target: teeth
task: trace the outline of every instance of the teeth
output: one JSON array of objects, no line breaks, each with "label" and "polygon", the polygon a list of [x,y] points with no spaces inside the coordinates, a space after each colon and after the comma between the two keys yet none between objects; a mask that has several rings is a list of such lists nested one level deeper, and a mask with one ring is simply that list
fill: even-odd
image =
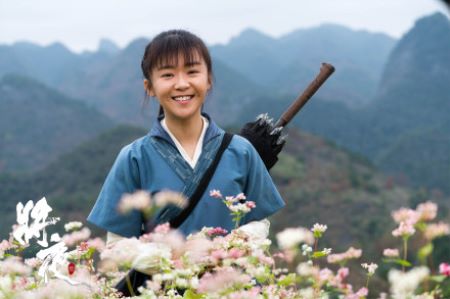
[{"label": "teeth", "polygon": [[173,97],[174,100],[179,101],[186,101],[191,99],[193,97],[191,96],[180,96],[176,97]]}]

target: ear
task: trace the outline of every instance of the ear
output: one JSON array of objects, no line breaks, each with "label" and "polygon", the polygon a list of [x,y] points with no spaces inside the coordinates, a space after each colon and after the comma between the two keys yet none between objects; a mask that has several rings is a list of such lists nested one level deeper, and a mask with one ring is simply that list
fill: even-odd
[{"label": "ear", "polygon": [[144,88],[148,96],[152,97],[156,95],[155,94],[150,82],[148,79],[144,79],[143,84],[144,84]]},{"label": "ear", "polygon": [[211,75],[208,75],[208,86],[207,90],[209,91],[211,89],[212,85],[212,79]]}]

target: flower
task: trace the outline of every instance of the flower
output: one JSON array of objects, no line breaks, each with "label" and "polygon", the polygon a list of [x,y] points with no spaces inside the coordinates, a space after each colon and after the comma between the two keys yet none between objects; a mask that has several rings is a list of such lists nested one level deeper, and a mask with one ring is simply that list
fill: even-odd
[{"label": "flower", "polygon": [[327,229],[327,225],[322,225],[324,224],[315,223],[317,224],[314,224],[311,230],[313,233],[315,238],[320,238],[322,235]]},{"label": "flower", "polygon": [[111,245],[106,247],[100,255],[101,260],[109,260],[115,263],[119,267],[123,267],[127,268],[130,267],[133,261],[138,255],[140,252],[140,245],[142,244],[138,239],[134,238],[124,238],[119,240]]},{"label": "flower", "polygon": [[400,222],[399,227],[391,232],[394,237],[401,237],[405,238],[409,237],[415,233],[414,225],[408,222]]},{"label": "flower", "polygon": [[80,229],[82,227],[82,223],[78,221],[72,221],[74,222],[69,222],[64,225],[64,228],[66,232],[68,232]]},{"label": "flower", "polygon": [[291,249],[297,246],[301,243],[312,244],[314,243],[314,236],[312,232],[302,227],[296,228],[287,228],[280,232],[276,234],[277,243],[281,249]]},{"label": "flower", "polygon": [[200,279],[198,289],[197,287],[198,292],[203,293],[212,293],[219,292],[224,289],[230,288],[235,284],[243,284],[251,282],[251,276],[244,274],[233,268],[224,268],[219,270],[213,274],[207,273]]},{"label": "flower", "polygon": [[223,198],[223,197],[220,191],[215,189],[214,189],[210,191],[210,196],[216,198]]},{"label": "flower", "polygon": [[218,236],[222,235],[222,236],[227,234],[228,232],[227,230],[220,227],[216,227],[214,228],[209,228],[206,234],[211,237]]},{"label": "flower", "polygon": [[243,232],[247,234],[252,240],[264,240],[268,237],[269,233],[270,223],[267,219],[264,219],[260,221],[253,221],[239,227],[238,230]]},{"label": "flower", "polygon": [[361,264],[362,267],[367,270],[369,276],[373,275],[378,267],[378,265],[374,263],[366,264],[368,263],[365,263]]},{"label": "flower", "polygon": [[425,227],[424,236],[425,238],[430,241],[436,238],[441,237],[445,235],[449,235],[450,233],[450,228],[448,224],[441,222],[438,223],[428,224],[426,228]]},{"label": "flower", "polygon": [[413,268],[408,272],[403,272],[399,270],[395,269],[390,270],[388,274],[388,278],[391,287],[391,291],[393,298],[408,298],[412,296],[419,285],[430,273],[427,267],[422,266],[422,267]]},{"label": "flower", "polygon": [[436,217],[438,208],[436,204],[430,201],[427,201],[427,202],[419,204],[416,209],[417,212],[419,216],[419,220],[426,221],[430,221],[434,219]]},{"label": "flower", "polygon": [[158,271],[160,263],[164,260],[170,260],[171,256],[171,248],[165,244],[157,243],[146,243],[139,246],[139,254],[133,259],[132,266],[135,269],[143,273],[150,275],[156,273],[155,271]]},{"label": "flower", "polygon": [[151,205],[151,200],[150,195],[148,192],[144,191],[140,190],[142,191],[136,191],[135,193],[131,194],[124,194],[120,200],[118,206],[118,211],[121,213],[127,213],[133,210],[138,210],[142,211],[150,207]]},{"label": "flower", "polygon": [[395,211],[391,214],[395,222],[399,223],[404,222],[414,225],[419,220],[420,216],[420,215],[417,211],[407,208],[399,208],[401,209]]},{"label": "flower", "polygon": [[72,246],[77,244],[88,239],[89,239],[91,232],[87,227],[85,227],[79,231],[75,231],[69,234],[64,235],[62,239],[63,242],[68,246]]},{"label": "flower", "polygon": [[330,254],[327,258],[328,263],[332,263],[332,264],[345,262],[350,259],[355,259],[360,258],[362,254],[362,250],[360,249],[356,249],[352,247],[350,247],[347,251],[342,253]]},{"label": "flower", "polygon": [[188,201],[186,197],[181,193],[167,190],[159,192],[154,196],[155,205],[159,207],[163,207],[169,205],[173,205],[180,208],[185,208],[187,205]]},{"label": "flower", "polygon": [[384,248],[383,254],[384,256],[392,258],[394,257],[398,257],[399,256],[399,252],[398,249],[394,249],[386,248],[385,250]]},{"label": "flower", "polygon": [[439,273],[448,277],[450,276],[450,264],[446,263],[441,263],[439,266]]}]

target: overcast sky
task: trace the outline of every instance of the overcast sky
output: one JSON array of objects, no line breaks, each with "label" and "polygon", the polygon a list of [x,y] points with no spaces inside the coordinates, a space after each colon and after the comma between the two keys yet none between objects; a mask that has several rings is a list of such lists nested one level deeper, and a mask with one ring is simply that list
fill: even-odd
[{"label": "overcast sky", "polygon": [[151,37],[163,30],[178,28],[188,29],[199,35],[209,44],[224,43],[244,29],[250,26],[274,37],[280,36],[296,29],[313,27],[325,23],[334,23],[344,25],[354,29],[363,29],[375,32],[383,32],[395,37],[399,37],[413,26],[415,20],[438,10],[448,15],[448,9],[438,0],[269,0],[91,0],[64,1],[60,0],[0,0],[0,44],[10,44],[16,41],[31,41],[42,45],[46,45],[59,40],[74,51],[92,50],[96,48],[101,37],[110,39],[121,47],[138,37]]}]

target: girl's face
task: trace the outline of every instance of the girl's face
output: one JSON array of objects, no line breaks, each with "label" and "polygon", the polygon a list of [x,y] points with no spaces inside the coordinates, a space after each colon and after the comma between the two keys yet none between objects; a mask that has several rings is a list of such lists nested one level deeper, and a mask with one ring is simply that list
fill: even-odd
[{"label": "girl's face", "polygon": [[171,64],[161,66],[153,69],[150,75],[152,84],[147,80],[144,80],[144,85],[149,95],[157,98],[164,111],[165,117],[170,120],[181,121],[191,120],[201,115],[201,108],[204,102],[207,92],[211,86],[211,81],[206,64],[201,56],[196,54],[192,64],[186,64],[183,55],[179,54],[177,65]]}]

